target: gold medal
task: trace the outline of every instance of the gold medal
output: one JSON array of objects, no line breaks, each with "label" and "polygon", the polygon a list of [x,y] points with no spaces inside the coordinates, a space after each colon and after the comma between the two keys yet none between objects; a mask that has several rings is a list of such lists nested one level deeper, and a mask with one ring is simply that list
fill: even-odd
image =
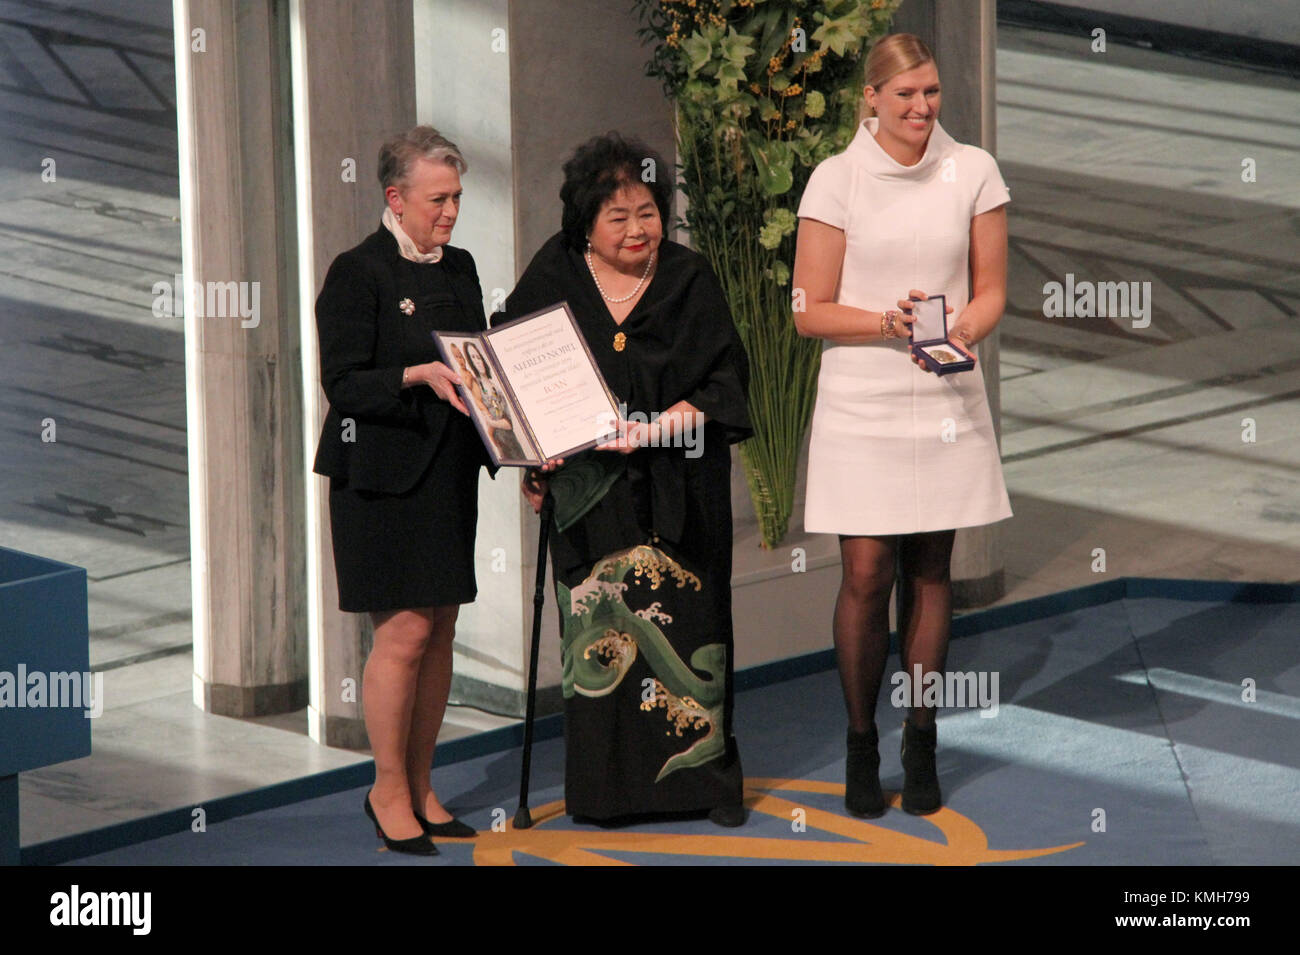
[{"label": "gold medal", "polygon": [[613,345],[615,351],[621,352],[625,349],[627,339],[625,333],[620,331],[614,336]]}]

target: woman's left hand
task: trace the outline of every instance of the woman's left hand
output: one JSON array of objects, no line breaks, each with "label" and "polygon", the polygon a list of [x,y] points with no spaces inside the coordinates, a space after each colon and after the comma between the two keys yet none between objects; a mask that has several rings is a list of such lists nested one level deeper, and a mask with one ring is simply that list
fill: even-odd
[{"label": "woman's left hand", "polygon": [[[977,356],[960,340],[950,335],[947,341],[950,346],[967,357],[973,362],[978,362]],[[913,347],[909,346],[909,351],[912,358],[917,365],[929,373],[934,373],[919,355]]]},{"label": "woman's left hand", "polygon": [[[979,361],[978,357],[968,348],[957,339],[949,335],[947,343],[972,361]],[[917,350],[909,345],[906,350],[911,354],[911,359],[927,372],[934,374],[923,358],[918,355]]]},{"label": "woman's left hand", "polygon": [[410,373],[415,379],[425,382],[439,398],[445,401],[462,413],[469,417],[470,413],[461,400],[455,386],[463,383],[459,375],[440,360],[411,368]]},{"label": "woman's left hand", "polygon": [[651,444],[655,435],[654,426],[644,422],[631,422],[621,419],[617,423],[617,435],[610,440],[595,446],[594,450],[609,451],[616,451],[623,454],[628,454],[640,448]]}]

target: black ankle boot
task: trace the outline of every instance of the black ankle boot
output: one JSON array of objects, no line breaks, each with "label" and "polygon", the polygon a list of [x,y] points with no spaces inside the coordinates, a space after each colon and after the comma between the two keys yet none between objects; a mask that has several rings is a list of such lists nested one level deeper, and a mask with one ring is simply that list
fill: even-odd
[{"label": "black ankle boot", "polygon": [[937,775],[935,756],[937,729],[934,724],[922,730],[905,719],[902,736],[901,760],[904,771],[904,784],[902,794],[902,808],[910,814],[921,815],[933,813],[941,807],[941,796]]},{"label": "black ankle boot", "polygon": [[879,780],[878,732],[873,722],[865,733],[857,733],[850,729],[847,734],[847,745],[845,806],[850,813],[858,817],[875,818],[885,813],[886,804]]}]

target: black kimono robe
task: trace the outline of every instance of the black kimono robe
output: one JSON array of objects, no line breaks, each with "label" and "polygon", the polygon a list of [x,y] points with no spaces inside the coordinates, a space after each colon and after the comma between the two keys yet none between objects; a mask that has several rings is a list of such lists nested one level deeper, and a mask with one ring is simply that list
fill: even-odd
[{"label": "black kimono robe", "polygon": [[[567,527],[552,530],[551,556],[561,617],[566,725],[566,808],[569,813],[604,820],[633,814],[703,810],[742,803],[743,779],[732,727],[734,657],[730,589],[732,537],[729,446],[752,434],[747,408],[748,362],[715,274],[702,256],[677,243],[662,241],[656,272],[633,310],[620,325],[608,311],[581,254],[556,234],[536,254],[496,321],[517,318],[567,300],[607,382],[629,415],[658,413],[684,399],[708,416],[708,422],[690,438],[674,438],[675,447],[644,447],[624,457],[615,452],[589,451],[577,459],[604,456],[598,463],[620,472],[606,494]],[[563,470],[551,482],[558,496]]]}]

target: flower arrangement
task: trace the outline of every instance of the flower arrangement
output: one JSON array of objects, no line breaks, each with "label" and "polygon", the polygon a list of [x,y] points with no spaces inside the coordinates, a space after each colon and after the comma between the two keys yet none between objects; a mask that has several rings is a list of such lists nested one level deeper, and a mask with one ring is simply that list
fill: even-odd
[{"label": "flower arrangement", "polygon": [[751,362],[750,409],[756,434],[739,449],[765,547],[774,547],[785,537],[792,508],[799,450],[813,410],[821,342],[798,337],[790,314],[801,298],[790,286],[798,201],[815,165],[846,148],[856,129],[865,47],[886,31],[900,0],[636,0],[642,39],[652,47],[647,73],[659,79],[677,108],[677,131],[683,192],[688,206],[683,222],[695,248],[708,258],[722,285]]}]

